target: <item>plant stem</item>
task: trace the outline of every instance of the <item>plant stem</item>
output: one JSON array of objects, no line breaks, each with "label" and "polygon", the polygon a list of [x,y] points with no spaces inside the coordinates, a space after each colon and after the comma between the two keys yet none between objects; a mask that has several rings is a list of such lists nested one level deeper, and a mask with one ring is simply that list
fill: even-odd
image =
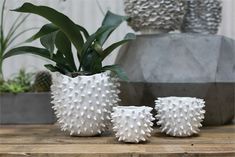
[{"label": "plant stem", "polygon": [[4,80],[3,71],[3,61],[0,57],[0,81],[1,79]]}]

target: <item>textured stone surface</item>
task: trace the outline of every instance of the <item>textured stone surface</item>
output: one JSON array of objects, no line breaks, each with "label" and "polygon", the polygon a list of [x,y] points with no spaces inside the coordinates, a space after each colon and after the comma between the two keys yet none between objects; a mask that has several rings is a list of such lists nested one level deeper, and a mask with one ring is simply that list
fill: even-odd
[{"label": "textured stone surface", "polygon": [[235,44],[234,40],[222,36],[212,35],[188,34],[160,34],[158,35],[144,35],[138,36],[136,40],[123,47],[120,52],[116,62],[120,64],[126,71],[131,82],[174,83],[184,83],[227,82],[235,82]]},{"label": "textured stone surface", "polygon": [[131,19],[128,24],[136,31],[146,32],[151,31],[162,31],[166,32],[180,29],[184,16],[186,12],[186,1],[184,0],[124,0],[125,7],[125,11],[128,16],[132,18]]},{"label": "textured stone surface", "polygon": [[6,94],[0,95],[0,124],[53,124],[56,120],[54,113],[52,109],[52,105],[50,104],[51,98],[49,97],[51,97],[50,93],[23,93],[19,94]]},{"label": "textured stone surface", "polygon": [[218,29],[222,19],[222,1],[220,0],[185,0],[187,3],[187,10],[184,21],[182,27],[182,31],[185,32],[203,33],[206,34],[216,34],[218,31]]},{"label": "textured stone surface", "polygon": [[136,40],[130,43],[122,48],[116,61],[119,64],[123,67],[130,79],[130,83],[122,83],[120,96],[122,100],[121,105],[146,105],[154,107],[154,100],[159,97],[176,96],[181,96],[196,97],[205,99],[206,103],[205,111],[206,110],[204,125],[219,125],[231,122],[234,116],[235,102],[235,46],[234,41],[226,37],[211,35],[187,34],[163,34],[159,35],[146,35],[138,36]]}]

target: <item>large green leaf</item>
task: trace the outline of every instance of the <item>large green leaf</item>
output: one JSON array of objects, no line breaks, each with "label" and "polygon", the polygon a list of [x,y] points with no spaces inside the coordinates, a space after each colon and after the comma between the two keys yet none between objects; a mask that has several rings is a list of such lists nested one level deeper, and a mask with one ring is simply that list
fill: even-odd
[{"label": "large green leaf", "polygon": [[106,66],[102,68],[105,72],[106,71],[109,70],[113,72],[121,79],[125,81],[129,81],[129,80],[126,74],[122,68],[118,65],[109,65],[111,66]]},{"label": "large green leaf", "polygon": [[60,73],[65,75],[69,73],[68,71],[63,68],[62,70],[60,67],[52,65],[53,64],[47,64],[43,66],[47,67],[46,68],[52,72],[60,72]]},{"label": "large green leaf", "polygon": [[[55,32],[59,30],[59,29],[60,28],[55,25],[51,23],[47,24],[46,24],[43,26],[42,27],[39,31],[26,41],[29,42],[33,41],[45,35]],[[79,28],[84,35],[86,39],[87,38],[89,37],[89,34],[85,28],[79,25],[76,25],[78,30]]]},{"label": "large green leaf", "polygon": [[26,54],[32,54],[40,56],[47,59],[51,60],[50,53],[47,49],[38,48],[29,46],[24,46],[16,48],[10,50],[4,54],[3,59],[5,59],[12,56]]},{"label": "large green leaf", "polygon": [[77,70],[74,60],[71,46],[72,46],[70,41],[64,33],[60,31],[60,32],[57,33],[55,40],[55,44],[57,48],[59,51],[59,52],[63,53],[64,56],[67,63],[71,66],[74,71],[78,71]]},{"label": "large green leaf", "polygon": [[128,33],[130,34],[127,34],[123,40],[115,43],[110,46],[104,50],[102,56],[102,60],[103,60],[113,51],[118,47],[132,40],[136,39],[136,36],[132,33]]},{"label": "large green leaf", "polygon": [[76,48],[79,54],[80,52],[84,43],[82,35],[79,28],[75,23],[66,16],[63,14],[49,7],[45,6],[37,6],[30,3],[25,3],[19,8],[14,10],[14,11],[21,12],[30,13],[34,14],[39,15],[45,18],[60,28],[66,35],[69,38]]},{"label": "large green leaf", "polygon": [[43,26],[42,27],[40,30],[29,39],[28,38],[27,42],[30,42],[37,39],[49,34],[50,34],[59,30],[59,28],[53,24],[51,22],[50,24],[46,24]]},{"label": "large green leaf", "polygon": [[4,54],[3,59],[9,58],[9,57],[18,55],[27,54],[31,54],[35,55],[40,56],[47,59],[52,61],[56,63],[57,64],[63,65],[64,67],[65,68],[71,70],[69,66],[67,66],[67,65],[64,58],[59,55],[60,54],[62,53],[58,53],[54,54],[51,58],[51,56],[50,52],[46,49],[39,48],[28,46],[23,46],[21,47],[20,47],[12,49],[5,53],[5,56]]},{"label": "large green leaf", "polygon": [[102,23],[102,26],[112,26],[112,29],[107,30],[105,33],[100,36],[97,40],[100,45],[103,46],[103,45],[108,38],[115,29],[124,21],[128,20],[128,17],[126,16],[121,16],[113,13],[109,11],[106,14],[104,19]]}]

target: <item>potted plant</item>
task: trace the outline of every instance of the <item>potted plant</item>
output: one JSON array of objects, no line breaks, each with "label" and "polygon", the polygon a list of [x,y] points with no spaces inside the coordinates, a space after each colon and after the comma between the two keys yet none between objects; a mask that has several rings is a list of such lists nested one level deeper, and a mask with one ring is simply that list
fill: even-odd
[{"label": "potted plant", "polygon": [[[19,30],[20,27],[29,16],[30,15],[23,16],[23,14],[20,14],[10,27],[8,32],[6,32],[4,27],[5,13],[6,0],[4,0],[2,4],[0,22],[1,20],[0,33],[0,124],[40,124],[55,123],[55,117],[51,108],[50,99],[49,88],[45,89],[46,84],[48,86],[50,85],[45,81],[50,79],[48,72],[41,72],[36,75],[36,81],[34,84],[33,81],[34,75],[31,73],[27,73],[23,70],[20,70],[18,74],[12,78],[8,80],[4,79],[3,70],[4,55],[14,47],[13,43],[20,37],[27,32],[38,28],[30,28],[20,31]],[[16,43],[17,46],[26,42],[26,41],[20,43]],[[39,88],[44,88],[44,91],[43,91]]]},{"label": "potted plant", "polygon": [[[4,59],[14,55],[30,53],[43,57],[53,62],[55,64],[48,64],[44,66],[54,73],[52,89],[52,95],[55,112],[62,130],[71,132],[70,135],[87,136],[91,136],[99,134],[105,130],[106,124],[110,119],[110,114],[112,107],[116,105],[119,100],[118,95],[119,91],[117,88],[118,85],[117,78],[111,76],[113,73],[123,79],[127,80],[126,75],[118,65],[103,66],[102,61],[115,49],[121,45],[136,38],[134,34],[127,34],[123,40],[115,43],[110,46],[103,48],[106,41],[113,31],[124,21],[128,20],[128,17],[118,15],[114,14],[109,11],[107,12],[100,28],[93,34],[89,34],[87,30],[81,26],[75,23],[63,14],[47,6],[37,6],[30,3],[25,3],[20,8],[13,10],[19,12],[36,14],[43,17],[50,21],[51,23],[44,25],[39,32],[30,39],[35,40],[40,38],[41,43],[45,48],[41,48],[26,46],[18,47],[10,51],[4,55]],[[76,50],[76,55],[72,51],[72,44]],[[79,61],[79,66],[76,65],[76,61]],[[114,73],[106,72],[108,71],[112,71]]]}]

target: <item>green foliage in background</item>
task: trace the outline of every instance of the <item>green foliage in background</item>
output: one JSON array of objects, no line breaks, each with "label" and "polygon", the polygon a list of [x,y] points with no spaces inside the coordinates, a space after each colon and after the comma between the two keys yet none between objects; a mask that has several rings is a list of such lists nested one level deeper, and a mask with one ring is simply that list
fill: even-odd
[{"label": "green foliage in background", "polygon": [[[8,32],[5,32],[4,25],[4,21],[7,20],[11,20],[12,22],[12,18],[10,17],[6,17],[5,14],[6,16],[5,12],[6,0],[4,0],[2,4],[2,7],[0,11],[1,12],[0,21],[0,79],[4,80],[3,79],[3,62],[5,58],[6,57],[2,57],[6,54],[6,52],[10,50],[15,46],[13,45],[16,39],[17,39],[26,33],[27,32],[35,29],[37,28],[31,28],[20,31],[17,30],[20,28],[20,27],[25,21],[29,16],[29,15],[18,14],[20,15],[14,20],[12,25],[10,27]],[[16,44],[19,45],[24,43],[24,41],[23,40],[23,42]]]},{"label": "green foliage in background", "polygon": [[31,91],[33,76],[35,75],[32,73],[28,73],[24,71],[26,70],[20,70],[18,74],[12,79],[8,80],[9,81],[0,80],[0,93],[14,93],[14,94],[27,92]]},{"label": "green foliage in background", "polygon": [[[32,36],[28,41],[39,39],[41,43],[44,48],[42,48],[27,46],[18,47],[11,50],[4,54],[3,59],[5,59],[11,56],[29,53],[40,56],[50,60],[54,63],[45,65],[46,68],[53,72],[59,72],[68,76],[73,77],[80,75],[90,75],[103,72],[103,71],[110,70],[117,74],[121,79],[127,80],[126,76],[122,69],[117,65],[103,66],[102,63],[105,58],[110,54],[118,47],[130,41],[131,40],[135,39],[135,35],[131,33],[127,34],[124,39],[109,46],[104,48],[105,43],[109,37],[113,32],[120,24],[128,19],[128,17],[124,16],[117,15],[109,11],[107,12],[100,28],[98,28],[96,32],[90,35],[87,30],[81,26],[75,23],[65,15],[49,7],[45,6],[37,6],[30,3],[24,3],[20,8],[13,10],[15,11],[25,13],[30,13],[38,15],[46,19],[51,22],[45,25],[41,28],[39,32]],[[72,44],[76,49],[76,58],[72,51]],[[74,64],[78,61],[80,63],[78,67]]]},{"label": "green foliage in background", "polygon": [[50,91],[50,87],[52,83],[52,77],[49,71],[39,71],[35,73],[29,72],[27,72],[23,69],[21,69],[18,74],[15,74],[12,79],[7,80],[0,79],[0,94],[3,93],[13,93],[15,94],[29,92],[48,92]]}]

